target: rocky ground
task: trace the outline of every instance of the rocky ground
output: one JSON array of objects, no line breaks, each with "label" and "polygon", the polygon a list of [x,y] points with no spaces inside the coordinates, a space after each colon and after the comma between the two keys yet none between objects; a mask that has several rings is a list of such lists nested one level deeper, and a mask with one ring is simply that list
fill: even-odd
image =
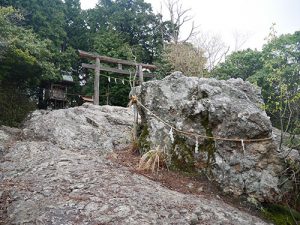
[{"label": "rocky ground", "polygon": [[207,224],[268,224],[260,219],[231,206],[217,198],[209,198],[200,195],[186,194],[171,190],[159,183],[131,171],[126,167],[110,160],[108,156],[114,150],[121,149],[130,143],[131,127],[133,116],[128,109],[107,106],[99,107],[85,104],[85,106],[69,109],[52,111],[35,111],[22,130],[0,127],[0,197],[0,224],[54,224],[58,225],[77,224]]}]

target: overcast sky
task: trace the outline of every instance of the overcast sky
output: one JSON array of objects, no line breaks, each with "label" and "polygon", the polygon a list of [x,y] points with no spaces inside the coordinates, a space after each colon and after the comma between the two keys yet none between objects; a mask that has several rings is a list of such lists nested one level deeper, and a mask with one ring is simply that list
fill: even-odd
[{"label": "overcast sky", "polygon": [[[221,35],[223,41],[230,45],[232,50],[234,47],[234,39],[235,33],[248,37],[246,42],[243,46],[243,48],[247,48],[247,47],[260,49],[264,42],[264,38],[268,35],[270,26],[275,22],[276,24],[276,29],[279,34],[292,33],[300,29],[300,0],[182,0],[183,6],[185,9],[191,8],[190,14],[194,17],[194,21],[201,31],[206,32],[210,32]],[[81,0],[82,9],[93,8],[98,0]],[[161,4],[162,0],[144,0],[147,2],[151,3],[154,11],[156,13],[160,12]],[[167,15],[163,10],[163,15],[167,17]],[[188,31],[188,26],[186,28]]]}]

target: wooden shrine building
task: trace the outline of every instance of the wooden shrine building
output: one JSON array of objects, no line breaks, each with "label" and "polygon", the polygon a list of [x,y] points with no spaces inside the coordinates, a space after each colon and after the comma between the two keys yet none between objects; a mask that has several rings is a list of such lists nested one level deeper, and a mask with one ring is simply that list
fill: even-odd
[{"label": "wooden shrine building", "polygon": [[74,82],[71,73],[66,72],[62,72],[60,80],[55,82],[48,82],[43,84],[42,91],[39,101],[40,108],[46,108],[57,109],[64,108],[66,107],[68,102],[67,95],[68,87],[70,87]]}]

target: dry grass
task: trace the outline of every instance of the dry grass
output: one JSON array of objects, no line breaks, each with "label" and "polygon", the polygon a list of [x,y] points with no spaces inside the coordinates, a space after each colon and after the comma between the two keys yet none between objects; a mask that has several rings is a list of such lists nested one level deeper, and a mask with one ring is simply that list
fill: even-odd
[{"label": "dry grass", "polygon": [[132,141],[132,143],[129,149],[130,152],[135,155],[139,155],[140,154],[140,150],[138,145],[138,141],[137,140],[133,140],[135,141]]},{"label": "dry grass", "polygon": [[153,172],[157,171],[158,172],[160,167],[165,166],[166,164],[166,156],[164,152],[159,148],[161,147],[157,147],[156,150],[151,150],[147,152],[140,158],[138,169],[141,170],[148,170]]}]

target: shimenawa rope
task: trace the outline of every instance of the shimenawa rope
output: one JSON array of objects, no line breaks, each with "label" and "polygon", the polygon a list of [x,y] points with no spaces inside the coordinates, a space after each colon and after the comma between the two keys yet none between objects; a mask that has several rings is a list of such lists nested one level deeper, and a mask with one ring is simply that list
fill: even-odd
[{"label": "shimenawa rope", "polygon": [[176,128],[167,122],[162,119],[145,106],[138,100],[137,96],[132,96],[131,99],[130,104],[138,104],[147,111],[158,120],[165,124],[167,126],[172,129],[172,130],[190,137],[202,138],[207,139],[211,139],[225,141],[241,142],[243,149],[244,152],[245,150],[244,142],[256,142],[267,141],[272,140],[272,137],[256,139],[241,139],[233,138],[215,137],[203,135],[196,133],[188,132],[180,130]]}]

